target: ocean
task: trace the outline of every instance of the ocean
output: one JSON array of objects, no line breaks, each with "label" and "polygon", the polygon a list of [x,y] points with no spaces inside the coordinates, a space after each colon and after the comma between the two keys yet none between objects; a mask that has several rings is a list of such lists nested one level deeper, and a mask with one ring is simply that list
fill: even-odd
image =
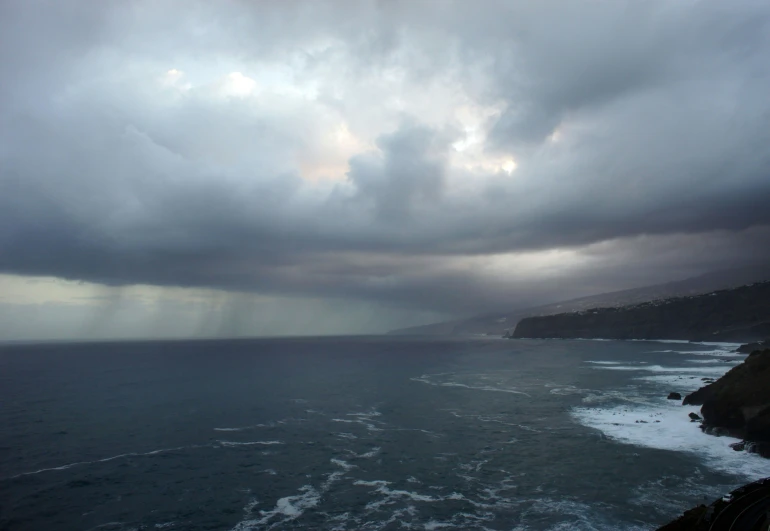
[{"label": "ocean", "polygon": [[651,530],[691,507],[711,500],[742,484],[770,474],[770,461],[729,448],[730,439],[704,435],[687,415],[696,409],[665,398],[671,390],[686,394],[740,362],[731,345],[670,342],[402,338],[362,337],[0,345],[0,529],[6,530],[327,530]]}]

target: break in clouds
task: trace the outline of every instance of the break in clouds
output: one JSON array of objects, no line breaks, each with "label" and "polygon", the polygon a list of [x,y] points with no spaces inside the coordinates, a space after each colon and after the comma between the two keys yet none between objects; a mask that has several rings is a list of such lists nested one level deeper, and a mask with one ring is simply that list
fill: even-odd
[{"label": "break in clouds", "polygon": [[770,4],[763,1],[496,1],[226,2],[137,0],[129,2],[6,1],[0,9],[0,273],[26,277],[51,277],[117,287],[137,285],[192,288],[265,298],[262,308],[249,303],[241,310],[266,315],[279,308],[271,298],[312,301],[312,318],[332,306],[339,317],[370,304],[415,318],[457,317],[682,278],[708,270],[767,259],[770,239]]}]

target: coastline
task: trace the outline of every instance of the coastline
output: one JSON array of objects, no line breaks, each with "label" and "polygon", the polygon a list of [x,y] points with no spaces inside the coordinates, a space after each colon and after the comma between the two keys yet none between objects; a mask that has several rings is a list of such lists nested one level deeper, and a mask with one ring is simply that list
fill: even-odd
[{"label": "coastline", "polygon": [[[767,394],[766,382],[770,350],[752,351],[739,343],[664,340],[657,343],[682,343],[703,345],[712,349],[699,351],[681,347],[651,352],[683,355],[681,367],[651,365],[644,361],[623,365],[617,362],[596,360],[587,361],[597,370],[623,370],[639,373],[632,380],[657,385],[659,395],[626,399],[632,403],[611,406],[574,408],[570,415],[579,423],[596,429],[617,442],[696,455],[710,469],[737,477],[736,487],[709,504],[685,509],[676,519],[661,527],[658,531],[703,531],[717,529],[764,529],[770,519],[770,461],[767,454]],[[753,438],[749,426],[755,425]]]},{"label": "coastline", "polygon": [[588,395],[583,398],[584,406],[571,410],[570,415],[577,423],[599,430],[604,436],[622,443],[658,449],[689,453],[696,456],[711,469],[737,476],[736,485],[770,476],[770,461],[758,455],[734,450],[729,444],[742,442],[738,437],[709,435],[700,429],[700,423],[693,421],[687,416],[691,413],[700,414],[700,406],[684,406],[681,400],[668,400],[669,392],[676,392],[684,396],[697,390],[710,381],[716,380],[744,361],[746,355],[735,352],[741,343],[640,340],[658,344],[698,346],[709,347],[702,350],[683,348],[654,349],[649,352],[676,354],[679,359],[673,360],[671,365],[654,365],[641,360],[634,364],[621,364],[604,360],[589,360],[592,370],[627,371],[632,374],[632,385],[611,397]]}]

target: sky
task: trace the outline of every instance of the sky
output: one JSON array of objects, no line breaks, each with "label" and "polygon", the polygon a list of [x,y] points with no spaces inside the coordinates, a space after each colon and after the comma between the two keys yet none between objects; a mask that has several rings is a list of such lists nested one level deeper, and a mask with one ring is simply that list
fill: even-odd
[{"label": "sky", "polygon": [[562,0],[556,1],[374,0],[273,2],[186,0],[73,1],[5,0],[0,9],[0,339],[179,337],[368,333],[669,281],[770,258],[770,4],[764,0]]}]

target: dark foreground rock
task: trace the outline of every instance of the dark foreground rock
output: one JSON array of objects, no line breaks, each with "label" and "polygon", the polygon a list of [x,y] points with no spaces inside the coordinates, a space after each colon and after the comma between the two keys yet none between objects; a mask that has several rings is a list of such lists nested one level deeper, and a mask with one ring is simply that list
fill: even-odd
[{"label": "dark foreground rock", "polygon": [[751,353],[743,363],[733,368],[719,379],[686,396],[683,401],[683,405],[701,405],[704,432],[716,435],[728,435],[745,439],[752,445],[746,447],[761,455],[770,456],[770,378],[770,349]]},{"label": "dark foreground rock", "polygon": [[686,512],[676,520],[658,529],[658,531],[744,531],[765,530],[770,522],[770,477],[739,488],[708,506],[701,505]]},{"label": "dark foreground rock", "polygon": [[667,399],[672,400],[681,400],[682,398],[680,393],[676,392],[672,392],[668,395]]}]

